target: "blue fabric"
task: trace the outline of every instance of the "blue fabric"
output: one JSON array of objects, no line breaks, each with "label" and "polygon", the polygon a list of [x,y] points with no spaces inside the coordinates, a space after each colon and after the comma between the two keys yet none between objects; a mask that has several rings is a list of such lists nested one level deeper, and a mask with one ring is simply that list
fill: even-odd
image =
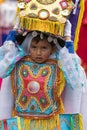
[{"label": "blue fabric", "polygon": [[[83,130],[83,128],[81,129],[80,126],[80,121],[82,124],[82,120],[78,119],[81,118],[79,116],[81,115],[77,114],[61,114],[60,116],[59,114],[60,124],[60,130],[78,130]],[[14,118],[7,119],[6,121],[8,129],[10,128],[10,130],[19,130],[18,125],[18,117],[14,117]],[[32,130],[39,130],[34,126],[37,125],[39,126],[37,127],[41,129],[42,128],[42,124],[39,124],[42,122],[38,122],[37,118],[36,120],[34,119],[35,120],[31,120],[30,123],[30,129],[32,125]],[[20,117],[19,120],[20,118],[20,124],[19,124],[22,129],[23,127],[23,130],[25,130],[24,127],[24,122],[25,118]],[[0,121],[1,125],[0,130],[5,130],[5,124],[4,120],[2,121]],[[49,118],[48,121],[46,119],[48,126],[49,124]],[[58,129],[59,130],[58,128],[54,128],[55,130]],[[44,130],[49,130],[47,128]],[[28,121],[27,123],[29,123]]]},{"label": "blue fabric", "polygon": [[68,49],[69,53],[74,53],[74,49],[73,42],[71,41],[66,41],[65,44],[66,48]]},{"label": "blue fabric", "polygon": [[16,36],[17,32],[15,30],[11,30],[7,36],[6,41],[9,41],[10,40],[14,42],[16,41]]}]

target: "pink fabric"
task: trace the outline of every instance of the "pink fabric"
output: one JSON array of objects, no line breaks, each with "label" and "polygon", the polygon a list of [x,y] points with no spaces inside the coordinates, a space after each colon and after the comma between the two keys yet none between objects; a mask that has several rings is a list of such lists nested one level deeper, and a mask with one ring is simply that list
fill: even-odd
[{"label": "pink fabric", "polygon": [[0,88],[1,90],[2,79],[0,77]]}]

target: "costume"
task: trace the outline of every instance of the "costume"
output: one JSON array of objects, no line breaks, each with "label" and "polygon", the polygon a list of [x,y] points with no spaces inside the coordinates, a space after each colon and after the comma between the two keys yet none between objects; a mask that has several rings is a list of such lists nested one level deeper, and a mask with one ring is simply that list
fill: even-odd
[{"label": "costume", "polygon": [[[86,83],[86,79],[84,71],[80,64],[80,60],[79,58],[74,51],[72,41],[69,41],[65,42],[65,46],[62,47],[58,42],[59,38],[55,35],[64,35],[64,27],[66,20],[66,18],[62,16],[69,14],[69,10],[73,7],[73,3],[69,0],[68,3],[65,1],[58,2],[57,0],[45,1],[33,0],[31,1],[27,1],[22,3],[23,6],[20,7],[21,1],[19,2],[18,7],[17,18],[17,23],[15,27],[13,28],[17,29],[19,28],[23,29],[23,36],[27,31],[31,30],[29,34],[26,35],[26,37],[21,46],[17,45],[15,41],[15,35],[16,35],[15,31],[12,31],[8,36],[6,41],[2,47],[0,49],[2,53],[1,54],[1,61],[0,68],[1,70],[0,75],[1,77],[5,77],[11,74],[14,97],[15,101],[15,105],[16,115],[20,117],[16,118],[13,118],[12,121],[14,120],[19,124],[16,129],[20,129],[22,128],[25,130],[26,128],[36,130],[42,129],[44,130],[48,130],[48,129],[52,130],[56,129],[60,130],[70,129],[74,129],[78,130],[79,129],[83,130],[83,126],[81,120],[81,116],[77,114],[75,115],[60,115],[64,113],[64,109],[63,104],[61,98],[61,93],[63,92],[65,85],[65,79],[66,81],[66,85],[67,83],[70,88],[70,89],[74,89],[79,88],[77,89],[83,90],[85,87]],[[43,34],[48,32],[48,41],[53,40],[56,46],[57,47],[55,52],[51,55],[46,63],[37,64],[33,62],[29,56],[29,50],[32,39],[38,35],[43,39]],[[50,15],[49,14],[47,9],[48,5],[50,9],[50,4],[56,5],[58,3],[63,10],[61,11],[63,15],[58,15],[61,17],[54,17]],[[10,126],[12,125],[10,123],[8,126],[8,120],[7,122],[7,126],[5,122],[3,121],[1,122],[1,126],[4,130],[4,128]],[[52,13],[57,15],[61,13],[58,12],[58,8],[55,8]],[[38,5],[43,5],[39,11],[38,13]],[[33,13],[32,13],[29,11],[34,10]],[[63,23],[59,22],[57,21],[61,21],[62,19]],[[38,15],[40,19],[40,20],[37,19]],[[14,110],[13,115],[15,115],[15,111]],[[69,5],[68,11],[67,8],[68,5]],[[20,116],[24,116],[21,119]],[[18,15],[18,11],[19,13],[21,15]],[[1,69],[3,64],[3,69]],[[29,13],[29,18],[28,15],[28,11]],[[43,26],[43,25],[47,25],[48,26]],[[68,121],[69,125],[66,122]],[[48,17],[50,21],[48,21]],[[36,31],[39,30],[40,32]],[[2,117],[0,118],[3,118],[3,114]],[[6,118],[9,118],[9,114],[8,117]],[[33,3],[36,2],[36,4]],[[45,9],[42,8],[45,7]],[[7,62],[7,64],[4,63]],[[55,20],[54,22],[52,21]]]}]

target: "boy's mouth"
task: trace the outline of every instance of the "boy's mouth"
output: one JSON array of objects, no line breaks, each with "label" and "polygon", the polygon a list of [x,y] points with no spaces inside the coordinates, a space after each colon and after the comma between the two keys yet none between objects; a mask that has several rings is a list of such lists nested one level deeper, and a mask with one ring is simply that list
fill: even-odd
[{"label": "boy's mouth", "polygon": [[42,57],[36,57],[37,60],[42,60]]}]

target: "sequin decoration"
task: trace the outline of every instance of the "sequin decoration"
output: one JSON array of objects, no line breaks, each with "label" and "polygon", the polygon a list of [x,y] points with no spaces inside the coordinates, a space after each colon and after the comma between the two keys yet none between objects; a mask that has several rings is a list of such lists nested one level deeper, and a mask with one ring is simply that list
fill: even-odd
[{"label": "sequin decoration", "polygon": [[63,16],[68,16],[69,12],[69,10],[65,9],[66,10],[62,10],[61,13]]},{"label": "sequin decoration", "polygon": [[19,1],[18,6],[20,9],[24,9],[25,7],[25,3],[24,2],[20,2]]},{"label": "sequin decoration", "polygon": [[22,75],[25,77],[29,76],[28,75],[28,71],[25,69],[22,70]]},{"label": "sequin decoration", "polygon": [[40,98],[40,100],[41,104],[45,105],[46,103],[46,98],[42,97],[44,98]]},{"label": "sequin decoration", "polygon": [[30,9],[32,10],[36,10],[37,8],[36,4],[31,4]]},{"label": "sequin decoration", "polygon": [[62,8],[62,9],[66,9],[68,7],[68,3],[64,0],[63,0],[59,2],[61,3],[60,4]]},{"label": "sequin decoration", "polygon": [[42,76],[46,76],[48,74],[48,70],[43,70],[42,72]]},{"label": "sequin decoration", "polygon": [[39,3],[47,5],[47,4],[51,4],[57,0],[37,0]]},{"label": "sequin decoration", "polygon": [[21,101],[22,103],[26,103],[27,101],[27,95],[26,97],[25,95],[21,97]]},{"label": "sequin decoration", "polygon": [[48,20],[53,21],[57,21],[57,18],[54,16],[52,16],[48,18],[50,19]]},{"label": "sequin decoration", "polygon": [[55,8],[52,12],[57,15],[58,15],[60,11],[59,8]]},{"label": "sequin decoration", "polygon": [[29,15],[28,16],[32,18],[37,18],[38,16],[37,15],[33,13],[29,13]]}]

